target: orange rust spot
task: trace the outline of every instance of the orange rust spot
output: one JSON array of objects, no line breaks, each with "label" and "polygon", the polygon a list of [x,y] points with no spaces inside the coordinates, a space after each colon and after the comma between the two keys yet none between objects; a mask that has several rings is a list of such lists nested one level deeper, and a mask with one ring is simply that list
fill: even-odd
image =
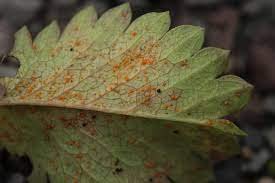
[{"label": "orange rust spot", "polygon": [[178,100],[179,98],[179,96],[178,95],[172,94],[171,96],[170,94],[170,99],[173,100]]},{"label": "orange rust spot", "polygon": [[75,98],[79,100],[83,100],[83,95],[79,93],[76,93],[71,96],[74,98]]},{"label": "orange rust spot", "polygon": [[27,92],[28,94],[32,93],[32,92],[34,88],[35,87],[31,86],[27,88]]},{"label": "orange rust spot", "polygon": [[157,166],[155,162],[150,160],[150,161],[145,162],[144,164],[145,168],[152,169],[157,167],[155,166]]},{"label": "orange rust spot", "polygon": [[113,71],[115,72],[119,70],[120,65],[119,64],[115,64],[113,67]]},{"label": "orange rust spot", "polygon": [[214,125],[214,121],[210,120],[208,120],[205,124],[206,126],[211,127]]},{"label": "orange rust spot", "polygon": [[108,91],[112,91],[116,86],[117,85],[112,84],[108,86],[107,85],[107,89]]},{"label": "orange rust spot", "polygon": [[162,178],[160,177],[165,176],[168,175],[164,172],[156,172],[154,175],[155,178]]},{"label": "orange rust spot", "polygon": [[73,81],[73,76],[71,75],[66,75],[64,79],[64,83],[66,84],[74,82]]},{"label": "orange rust spot", "polygon": [[57,99],[63,102],[66,98],[65,96],[59,96]]},{"label": "orange rust spot", "polygon": [[37,99],[42,99],[42,92],[38,92],[33,96]]},{"label": "orange rust spot", "polygon": [[124,79],[126,82],[130,80],[128,76],[125,76]]},{"label": "orange rust spot", "polygon": [[80,143],[77,141],[72,140],[70,141],[65,142],[67,145],[74,146],[78,148],[80,148]]},{"label": "orange rust spot", "polygon": [[75,47],[76,46],[77,47],[81,45],[81,41],[77,40],[74,42]]},{"label": "orange rust spot", "polygon": [[142,59],[141,65],[142,64],[143,65],[150,65],[154,63],[154,60],[150,58],[146,58]]},{"label": "orange rust spot", "polygon": [[173,108],[173,104],[169,103],[165,103],[167,104],[164,104],[164,108],[167,109],[171,108],[172,106]]},{"label": "orange rust spot", "polygon": [[84,118],[88,115],[84,112],[80,112],[79,115],[81,118]]},{"label": "orange rust spot", "polygon": [[132,33],[131,31],[131,36],[134,37],[137,35],[137,32],[133,31]]}]

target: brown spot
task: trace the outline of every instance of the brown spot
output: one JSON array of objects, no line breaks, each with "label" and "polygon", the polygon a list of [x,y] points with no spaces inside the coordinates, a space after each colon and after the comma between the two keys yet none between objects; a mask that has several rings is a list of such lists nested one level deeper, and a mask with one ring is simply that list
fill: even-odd
[{"label": "brown spot", "polygon": [[135,32],[131,32],[131,36],[134,37],[137,35],[137,32],[133,31]]},{"label": "brown spot", "polygon": [[206,120],[208,121],[205,123],[206,126],[211,127],[214,125],[214,121],[210,120]]},{"label": "brown spot", "polygon": [[76,47],[80,46],[81,45],[81,41],[77,40],[76,40],[74,44]]},{"label": "brown spot", "polygon": [[65,142],[67,145],[74,146],[78,148],[80,148],[80,143],[77,141],[72,140],[70,141]]},{"label": "brown spot", "polygon": [[235,96],[239,98],[239,96],[240,98],[242,93],[239,91],[238,90],[235,94]]},{"label": "brown spot", "polygon": [[125,76],[124,79],[127,83],[129,80],[130,80],[128,76]]},{"label": "brown spot", "polygon": [[181,67],[186,68],[188,65],[187,60],[184,60],[180,63]]},{"label": "brown spot", "polygon": [[137,141],[137,139],[133,137],[129,137],[127,142],[129,143],[127,144],[135,144]]},{"label": "brown spot", "polygon": [[171,96],[170,94],[170,99],[173,100],[178,100],[179,98],[179,96],[178,95],[172,94]]},{"label": "brown spot", "polygon": [[65,96],[59,96],[57,99],[63,102],[66,98]]}]

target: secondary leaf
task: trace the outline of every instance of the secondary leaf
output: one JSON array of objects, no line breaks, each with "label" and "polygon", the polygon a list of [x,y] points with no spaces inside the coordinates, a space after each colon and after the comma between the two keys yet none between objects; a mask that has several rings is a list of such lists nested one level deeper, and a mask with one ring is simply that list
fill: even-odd
[{"label": "secondary leaf", "polygon": [[33,182],[41,181],[48,172],[52,182],[101,182],[105,183],[124,182],[138,183],[147,182],[201,182],[208,182],[213,179],[210,160],[213,155],[225,157],[238,152],[237,136],[245,134],[231,122],[220,118],[241,109],[248,102],[252,86],[236,76],[224,76],[220,77],[227,65],[228,51],[216,48],[201,48],[204,37],[203,29],[195,26],[179,26],[169,31],[170,21],[169,13],[149,13],[137,18],[130,26],[131,12],[129,4],[124,4],[108,11],[98,19],[94,8],[90,7],[84,9],[72,19],[61,35],[57,23],[53,22],[36,36],[33,43],[26,27],[22,28],[16,35],[14,48],[10,54],[22,61],[16,78],[1,78],[1,82],[6,88],[6,96],[0,100],[0,143],[13,152],[21,154],[27,153],[34,162],[35,170],[31,178]]}]

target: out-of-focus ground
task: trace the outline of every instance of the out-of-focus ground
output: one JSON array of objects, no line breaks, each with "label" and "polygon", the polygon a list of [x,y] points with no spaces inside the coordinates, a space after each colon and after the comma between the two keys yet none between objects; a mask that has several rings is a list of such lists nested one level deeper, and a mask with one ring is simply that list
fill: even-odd
[{"label": "out-of-focus ground", "polygon": [[[130,0],[134,13],[134,18],[149,11],[163,11],[169,10],[171,14],[173,26],[181,24],[191,24],[205,27],[206,31],[206,40],[205,45],[219,47],[232,50],[230,61],[230,65],[227,72],[236,74],[244,78],[254,85],[255,89],[252,100],[248,106],[242,112],[230,117],[243,129],[248,133],[248,137],[241,139],[242,150],[241,154],[228,160],[217,164],[215,170],[217,179],[217,183],[274,183],[275,171],[275,76],[275,0]],[[57,19],[63,28],[71,17],[82,7],[89,4],[94,4],[97,10],[101,13],[110,8],[127,1],[125,0],[15,0],[0,0],[0,54],[4,53],[8,53],[13,44],[13,33],[22,26],[27,24],[34,36],[38,32],[53,19]],[[0,154],[0,182],[17,183],[24,183],[31,170],[30,163],[27,157],[21,157],[9,156],[4,150]]]}]

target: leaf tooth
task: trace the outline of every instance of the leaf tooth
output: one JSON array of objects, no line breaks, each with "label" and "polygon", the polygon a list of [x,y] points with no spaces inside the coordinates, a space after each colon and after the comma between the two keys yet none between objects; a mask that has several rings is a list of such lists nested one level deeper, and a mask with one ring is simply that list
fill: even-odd
[{"label": "leaf tooth", "polygon": [[66,27],[62,35],[61,39],[62,41],[71,40],[71,39],[81,35],[83,34],[83,32],[85,33],[90,31],[92,25],[93,26],[96,22],[97,18],[97,14],[95,8],[92,6],[87,6],[89,7],[85,8],[79,12],[74,16]]},{"label": "leaf tooth", "polygon": [[193,85],[193,89],[186,90],[188,89],[183,90],[182,99],[179,104],[180,112],[175,116],[186,118],[201,119],[214,119],[226,116],[240,110],[242,108],[247,104],[250,98],[252,87],[248,82],[242,81],[237,77],[226,76],[232,79],[219,79],[211,80],[201,85]]},{"label": "leaf tooth", "polygon": [[161,39],[160,43],[162,50],[161,56],[160,59],[168,58],[172,63],[176,63],[182,60],[187,59],[188,59],[195,53],[200,49],[201,49],[204,38],[204,29],[200,27],[196,26],[188,25],[183,25],[175,28],[174,28],[165,34],[163,38]]},{"label": "leaf tooth", "polygon": [[94,40],[93,43],[93,49],[101,50],[102,49],[111,46],[112,44],[122,33],[129,25],[131,21],[132,15],[131,9],[129,3],[125,3],[121,5],[113,8],[105,12],[99,19],[96,24],[93,33],[91,34],[91,38],[92,36]]},{"label": "leaf tooth", "polygon": [[123,53],[134,45],[139,41],[143,41],[148,39],[152,39],[152,41],[155,41],[161,38],[169,29],[171,22],[169,12],[163,12],[159,13],[153,12],[152,13],[148,13],[144,15],[143,15],[132,22],[132,23],[122,36],[115,42],[111,50],[111,58],[117,57]]},{"label": "leaf tooth", "polygon": [[34,61],[34,54],[32,41],[32,37],[27,27],[25,26],[23,26],[20,30],[15,33],[15,41],[14,46],[10,54],[10,55],[14,56],[20,61],[20,65],[21,65],[15,78],[5,78],[5,86],[7,90],[8,91],[12,90],[15,86],[21,79],[22,77],[27,71]]},{"label": "leaf tooth", "polygon": [[60,29],[58,23],[55,21],[53,21],[53,22],[41,31],[36,37],[34,41],[34,48],[38,49],[36,50],[41,50],[46,47],[53,47],[55,45],[59,38],[60,34]]}]

